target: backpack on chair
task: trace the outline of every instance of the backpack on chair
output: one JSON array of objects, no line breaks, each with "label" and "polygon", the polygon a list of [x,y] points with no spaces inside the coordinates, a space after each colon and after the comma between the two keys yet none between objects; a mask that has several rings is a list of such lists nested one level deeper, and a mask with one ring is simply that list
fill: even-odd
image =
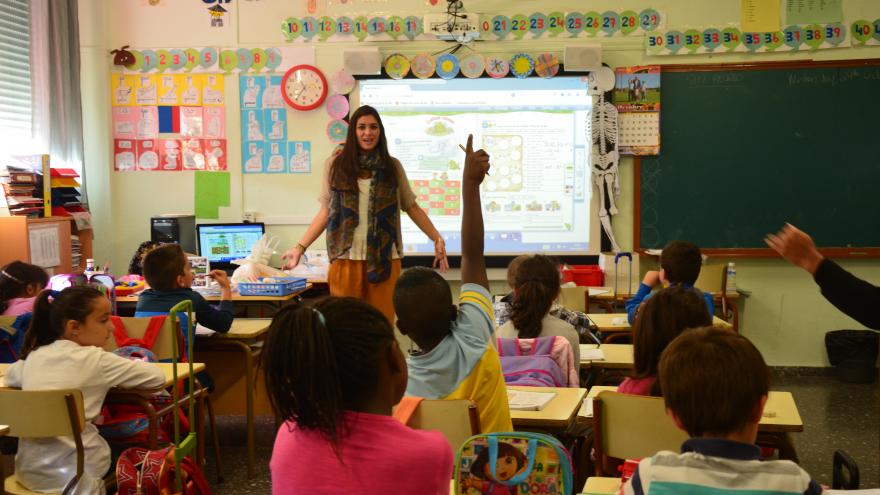
[{"label": "backpack on chair", "polygon": [[524,354],[523,350],[524,346],[518,338],[497,338],[497,344],[504,379],[507,385],[533,386],[544,387],[566,387],[568,381],[565,374],[552,356],[552,351],[556,336],[527,339],[533,341],[530,349]]}]

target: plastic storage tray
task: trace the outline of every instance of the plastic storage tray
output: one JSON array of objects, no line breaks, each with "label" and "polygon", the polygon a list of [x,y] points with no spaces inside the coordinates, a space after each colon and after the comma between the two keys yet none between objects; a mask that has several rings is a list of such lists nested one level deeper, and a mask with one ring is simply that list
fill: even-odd
[{"label": "plastic storage tray", "polygon": [[264,282],[265,277],[258,282],[239,282],[238,284],[240,295],[245,296],[285,296],[306,287],[306,278],[288,277],[281,278],[277,277],[273,277],[271,282]]}]

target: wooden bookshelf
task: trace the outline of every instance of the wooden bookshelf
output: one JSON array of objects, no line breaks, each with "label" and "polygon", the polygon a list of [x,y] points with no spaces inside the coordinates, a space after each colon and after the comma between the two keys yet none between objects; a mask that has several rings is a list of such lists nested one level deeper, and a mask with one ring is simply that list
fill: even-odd
[{"label": "wooden bookshelf", "polygon": [[[57,228],[58,236],[58,253],[59,263],[54,266],[44,268],[52,274],[71,273],[77,273],[82,272],[85,266],[85,260],[92,257],[92,230],[77,231],[73,218],[67,217],[31,218],[19,216],[0,217],[0,239],[4,239],[0,246],[0,266],[16,260],[32,263],[33,259],[29,232],[34,229],[49,228]],[[80,266],[72,267],[71,237],[72,233],[79,236],[82,250],[82,254]]]}]

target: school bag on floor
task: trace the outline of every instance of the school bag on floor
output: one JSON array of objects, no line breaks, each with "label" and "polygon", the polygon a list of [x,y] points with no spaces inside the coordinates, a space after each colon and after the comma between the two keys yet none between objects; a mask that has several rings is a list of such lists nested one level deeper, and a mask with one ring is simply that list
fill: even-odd
[{"label": "school bag on floor", "polygon": [[569,453],[556,438],[545,434],[525,432],[483,434],[472,436],[460,447],[455,462],[454,495],[471,495],[475,494],[496,495],[547,494],[569,495],[573,494],[572,463]]},{"label": "school bag on floor", "polygon": [[121,455],[116,464],[117,490],[118,495],[170,495],[179,493],[185,495],[211,495],[210,487],[202,472],[193,460],[188,457],[184,457],[180,464],[182,491],[175,491],[174,481],[176,477],[173,445],[155,451],[151,451],[145,448],[137,447],[126,449]]},{"label": "school bag on floor", "polygon": [[552,356],[552,351],[556,336],[529,339],[534,341],[528,351],[523,351],[524,346],[520,340],[515,338],[497,338],[497,346],[504,378],[507,385],[550,387],[566,387],[568,381],[565,374]]}]

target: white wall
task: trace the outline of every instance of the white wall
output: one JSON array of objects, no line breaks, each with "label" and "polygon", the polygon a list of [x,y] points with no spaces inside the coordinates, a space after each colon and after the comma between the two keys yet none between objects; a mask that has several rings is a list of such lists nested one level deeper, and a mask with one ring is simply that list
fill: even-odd
[{"label": "white wall", "polygon": [[[108,50],[128,44],[135,48],[169,48],[194,46],[249,47],[284,46],[280,25],[286,16],[304,17],[306,3],[283,0],[234,0],[224,28],[209,28],[204,4],[194,1],[162,0],[153,8],[144,0],[80,0],[83,101],[88,192],[96,225],[95,257],[112,260],[113,267],[124,268],[137,245],[149,237],[148,218],[159,213],[193,212],[193,175],[188,172],[112,172],[112,147],[108,83],[111,62]],[[742,332],[754,340],[771,365],[827,366],[823,341],[824,332],[838,328],[858,328],[858,324],[844,316],[824,301],[806,274],[777,260],[737,260],[738,286],[752,293],[742,304]],[[232,189],[231,206],[220,208],[221,221],[239,221],[243,211],[256,211],[259,215],[309,217],[315,212],[321,166],[332,147],[324,136],[327,118],[323,108],[307,113],[289,111],[289,139],[312,141],[312,175],[241,175],[240,165],[238,76],[226,77],[226,105],[229,165]],[[559,54],[567,44],[602,43],[605,62],[613,67],[653,63],[727,63],[776,60],[874,58],[880,56],[880,47],[867,47],[804,53],[660,57],[645,56],[641,38],[609,38],[481,42],[476,46],[479,53],[552,52]],[[740,0],[691,1],[667,0],[618,2],[605,0],[589,3],[594,10],[652,7],[666,14],[668,27],[698,27],[738,22]],[[336,1],[319,0],[319,15],[336,15],[376,12],[382,14],[441,12],[446,2],[432,8],[424,1],[390,0],[383,2],[354,1],[344,6]],[[536,11],[585,9],[582,1],[464,0],[467,11],[515,14]],[[633,190],[632,163],[629,159],[622,161],[620,213],[614,220],[615,235],[624,249],[632,248]],[[341,68],[343,49],[359,44],[315,43],[317,66],[328,75]],[[880,18],[880,3],[872,0],[848,0],[844,2],[846,20]],[[396,42],[378,44],[383,54],[435,52],[446,46],[439,42]],[[846,261],[843,265],[864,278],[880,284],[880,264],[876,261]],[[303,225],[270,227],[288,246],[294,243],[304,229]]]}]

